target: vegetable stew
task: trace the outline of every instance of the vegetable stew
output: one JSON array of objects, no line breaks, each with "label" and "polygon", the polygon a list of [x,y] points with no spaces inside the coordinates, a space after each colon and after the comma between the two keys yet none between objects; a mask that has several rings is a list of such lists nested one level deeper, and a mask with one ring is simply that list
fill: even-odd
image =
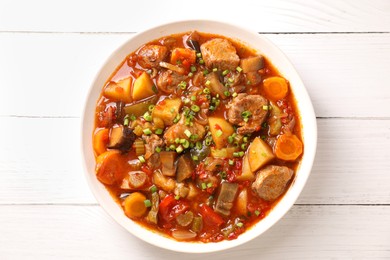
[{"label": "vegetable stew", "polygon": [[145,227],[159,232],[180,241],[215,242],[234,239],[266,216],[278,202],[291,184],[303,153],[300,119],[288,80],[282,77],[268,59],[247,46],[223,36],[193,31],[181,34],[167,36],[145,44],[129,55],[107,81],[96,104],[95,129],[93,135],[93,146],[96,158],[96,178],[103,183],[123,209],[125,215]]}]

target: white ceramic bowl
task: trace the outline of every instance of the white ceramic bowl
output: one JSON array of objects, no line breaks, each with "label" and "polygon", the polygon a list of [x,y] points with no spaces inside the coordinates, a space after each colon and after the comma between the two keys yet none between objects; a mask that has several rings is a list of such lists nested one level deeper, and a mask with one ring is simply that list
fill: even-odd
[{"label": "white ceramic bowl", "polygon": [[[82,144],[83,158],[86,177],[90,187],[97,200],[106,212],[133,235],[153,245],[175,251],[194,253],[200,253],[224,250],[240,245],[255,238],[263,233],[278,221],[292,206],[301,192],[310,174],[316,151],[317,137],[317,131],[316,120],[312,104],[307,92],[298,74],[286,56],[271,42],[257,33],[232,25],[220,22],[200,20],[182,21],[163,25],[138,33],[113,52],[98,73],[92,84],[86,100],[82,121]],[[295,178],[290,187],[282,199],[265,218],[234,240],[215,243],[205,243],[179,242],[152,231],[144,228],[125,216],[122,209],[114,200],[104,186],[95,178],[95,161],[92,146],[92,134],[94,126],[94,115],[96,103],[105,82],[117,67],[125,58],[129,54],[145,43],[172,34],[186,32],[193,30],[222,35],[244,43],[268,58],[284,77],[290,81],[290,85],[297,101],[297,105],[301,116],[301,123],[303,127],[302,134],[304,146],[304,154]]]}]

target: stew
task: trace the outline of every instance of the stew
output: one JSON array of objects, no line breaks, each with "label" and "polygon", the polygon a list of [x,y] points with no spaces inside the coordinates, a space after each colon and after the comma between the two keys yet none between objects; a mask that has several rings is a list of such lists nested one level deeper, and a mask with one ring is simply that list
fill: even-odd
[{"label": "stew", "polygon": [[129,55],[107,81],[97,102],[93,146],[96,158],[96,175],[122,207],[127,217],[148,228],[182,241],[215,242],[234,239],[265,217],[278,202],[290,185],[303,153],[299,116],[289,81],[281,76],[268,59],[247,46],[222,36],[193,31],[161,38],[145,44]]}]

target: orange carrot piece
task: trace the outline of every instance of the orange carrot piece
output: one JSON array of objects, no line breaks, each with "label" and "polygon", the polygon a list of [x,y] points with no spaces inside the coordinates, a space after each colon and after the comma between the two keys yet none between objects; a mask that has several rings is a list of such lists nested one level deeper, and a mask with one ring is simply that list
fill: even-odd
[{"label": "orange carrot piece", "polygon": [[266,78],[263,82],[263,89],[267,98],[272,100],[274,101],[282,99],[287,95],[288,91],[288,83],[284,78],[275,76],[275,77]]},{"label": "orange carrot piece", "polygon": [[286,133],[278,137],[278,138],[275,145],[274,150],[275,155],[280,159],[284,160],[291,161],[296,159],[302,154],[303,148],[302,142],[300,141],[296,135],[290,133]]},{"label": "orange carrot piece", "polygon": [[97,156],[105,152],[109,139],[109,129],[105,128],[99,130],[94,134],[93,139],[93,146],[95,153],[96,157]]},{"label": "orange carrot piece", "polygon": [[146,196],[139,192],[135,192],[131,194],[125,199],[124,204],[125,214],[130,218],[134,218],[141,217],[146,213],[147,209],[147,208],[145,204]]}]

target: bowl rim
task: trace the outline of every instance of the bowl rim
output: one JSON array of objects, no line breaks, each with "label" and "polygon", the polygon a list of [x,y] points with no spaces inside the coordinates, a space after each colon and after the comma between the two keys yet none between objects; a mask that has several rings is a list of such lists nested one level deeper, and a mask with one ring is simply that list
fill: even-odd
[{"label": "bowl rim", "polygon": [[[205,253],[221,251],[241,245],[261,235],[279,221],[292,207],[305,186],[312,169],[316,152],[317,142],[317,124],[313,106],[308,93],[297,71],[285,54],[274,44],[264,36],[254,31],[226,22],[200,19],[202,20],[179,20],[158,25],[134,34],[111,53],[103,63],[93,79],[86,96],[82,114],[80,140],[84,173],[89,187],[99,204],[107,214],[131,234],[148,243],[158,247],[178,252],[193,253]],[[182,28],[175,33],[183,33],[191,30],[186,28],[191,28],[195,29],[203,26],[210,29],[199,29],[199,31],[224,36],[243,43],[268,57],[274,55],[280,59],[277,63],[283,63],[288,67],[284,68],[295,77],[286,77],[290,82],[294,82],[293,90],[302,124],[302,137],[304,144],[304,153],[296,175],[288,190],[267,216],[234,240],[226,240],[215,243],[189,242],[180,242],[149,229],[138,224],[125,216],[122,210],[102,184],[98,182],[88,162],[93,157],[92,140],[92,131],[88,124],[94,124],[94,115],[97,99],[92,98],[97,91],[99,97],[103,84],[98,84],[101,80],[106,81],[127,55],[149,41],[173,34],[173,33],[158,35],[168,28],[176,27]],[[263,42],[275,53],[263,53],[258,49],[264,46],[255,47],[251,42],[243,42],[239,37],[229,36],[216,32],[228,29],[237,31],[246,36]],[[134,45],[121,60],[116,59],[129,45]],[[285,75],[275,63],[275,58],[270,58],[271,63],[279,70],[280,74]],[[106,71],[109,66],[115,69]],[[136,45],[137,39],[141,44]],[[297,90],[300,94],[297,99]],[[112,207],[115,202],[116,208]],[[300,105],[303,101],[305,105]],[[305,108],[303,112],[301,106]]]}]

